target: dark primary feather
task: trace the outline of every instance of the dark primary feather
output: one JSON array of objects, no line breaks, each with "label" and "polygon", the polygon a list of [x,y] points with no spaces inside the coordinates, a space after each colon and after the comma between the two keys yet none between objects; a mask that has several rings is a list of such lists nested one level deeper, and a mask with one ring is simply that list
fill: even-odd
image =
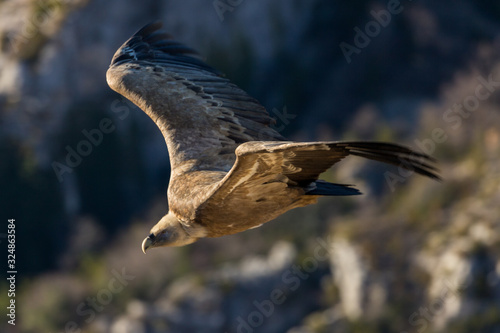
[{"label": "dark primary feather", "polygon": [[436,161],[435,159],[425,154],[414,151],[407,147],[395,144],[382,142],[345,142],[343,143],[338,143],[339,146],[344,146],[349,152],[349,154],[358,156],[373,160],[398,166],[408,170],[414,171],[419,174],[429,177],[436,180],[441,180],[437,172],[437,168],[433,165]]},{"label": "dark primary feather", "polygon": [[162,26],[162,22],[156,21],[145,26],[137,32],[128,40],[124,44],[121,48],[124,52],[120,53],[118,51],[112,59],[110,66],[116,65],[126,61],[153,61],[156,63],[164,63],[167,65],[173,65],[201,70],[205,70],[220,75],[220,72],[209,66],[200,60],[190,55],[197,55],[196,51],[176,41],[172,40],[170,35],[160,30]]}]

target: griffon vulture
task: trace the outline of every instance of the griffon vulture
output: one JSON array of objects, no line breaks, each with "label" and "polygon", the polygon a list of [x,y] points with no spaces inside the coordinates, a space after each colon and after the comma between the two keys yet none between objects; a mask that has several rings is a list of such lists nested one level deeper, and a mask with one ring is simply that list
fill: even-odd
[{"label": "griffon vulture", "polygon": [[402,167],[438,180],[433,158],[397,144],[378,142],[342,142],[338,141],[318,142],[289,142],[272,128],[273,120],[261,104],[215,70],[197,58],[193,50],[174,40],[160,29],[162,23],[156,22],[142,28],[121,46],[114,55],[107,73],[107,81],[110,87],[140,107],[157,125],[165,138],[171,165],[171,175],[167,193],[169,211],[153,228],[142,244],[142,250],[163,246],[184,246],[204,237],[216,237],[238,233],[261,225],[292,209],[315,203],[320,196],[340,196],[361,194],[350,185],[335,184],[318,179],[319,175],[347,156],[354,155]]}]

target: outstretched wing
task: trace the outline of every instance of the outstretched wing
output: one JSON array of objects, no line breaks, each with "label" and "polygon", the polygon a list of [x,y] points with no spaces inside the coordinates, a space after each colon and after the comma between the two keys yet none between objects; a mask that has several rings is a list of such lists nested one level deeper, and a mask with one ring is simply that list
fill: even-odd
[{"label": "outstretched wing", "polygon": [[168,147],[173,173],[178,172],[183,173],[195,170],[208,170],[229,171],[235,160],[234,150],[241,143],[254,140],[283,140],[282,136],[270,127],[273,121],[263,106],[253,98],[196,57],[194,51],[171,39],[169,35],[159,30],[162,23],[156,22],[142,28],[120,47],[114,56],[107,74],[107,80],[110,87],[135,103],[153,119],[162,132]]},{"label": "outstretched wing", "polygon": [[[333,184],[318,180],[319,175],[347,156],[354,155],[398,166],[435,179],[439,179],[431,157],[413,151],[406,147],[394,144],[377,142],[312,142],[308,143],[292,142],[247,142],[238,147],[236,151],[237,159],[235,165],[219,184],[212,195],[200,208],[201,220],[208,221],[207,226],[213,234],[227,230],[227,224],[231,224],[236,233],[268,221],[290,209],[313,203],[319,195],[349,195],[360,194],[357,190],[347,185]],[[217,215],[217,219],[210,218]]]}]

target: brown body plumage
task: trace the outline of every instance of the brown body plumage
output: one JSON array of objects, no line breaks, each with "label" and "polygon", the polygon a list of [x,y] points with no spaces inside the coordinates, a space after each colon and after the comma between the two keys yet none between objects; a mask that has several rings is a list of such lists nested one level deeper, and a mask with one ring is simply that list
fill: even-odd
[{"label": "brown body plumage", "polygon": [[160,22],[145,26],[120,47],[114,56],[107,74],[107,81],[111,88],[129,99],[145,111],[158,126],[166,140],[171,166],[171,175],[168,190],[169,212],[153,228],[143,243],[143,251],[151,247],[187,245],[203,237],[217,237],[235,233],[259,226],[291,209],[315,203],[319,196],[361,194],[349,185],[333,184],[318,180],[320,174],[348,155],[355,155],[403,167],[432,178],[438,179],[430,157],[396,144],[377,142],[288,142],[270,126],[273,120],[262,105],[213,69],[193,56],[194,52],[159,30]]}]

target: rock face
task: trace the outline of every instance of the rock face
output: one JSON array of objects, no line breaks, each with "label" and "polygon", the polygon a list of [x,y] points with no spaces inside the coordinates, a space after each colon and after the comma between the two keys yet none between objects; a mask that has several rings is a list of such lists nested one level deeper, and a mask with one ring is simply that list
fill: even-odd
[{"label": "rock face", "polygon": [[335,282],[339,290],[339,296],[345,316],[353,320],[356,320],[365,313],[363,308],[365,304],[364,297],[368,295],[365,288],[367,281],[367,268],[357,248],[352,244],[342,239],[338,239],[332,244],[335,250],[334,254],[331,259],[335,274],[334,273]]},{"label": "rock face", "polygon": [[[26,332],[81,330],[85,332],[426,332],[498,332],[500,291],[500,153],[500,84],[499,13],[497,4],[464,0],[445,3],[432,1],[400,2],[401,7],[389,9],[390,1],[242,1],[22,0],[0,2],[0,150],[5,159],[0,165],[1,189],[8,189],[0,202],[1,211],[18,220],[16,232],[21,240],[15,256],[26,279],[19,284],[19,329]],[[161,249],[144,257],[138,245],[166,209],[165,192],[169,174],[168,156],[161,135],[147,116],[107,87],[104,75],[114,52],[136,29],[156,18],[163,19],[167,31],[193,48],[267,107],[284,135],[296,139],[372,139],[402,142],[438,158],[444,181],[438,184],[397,169],[385,169],[354,159],[345,160],[324,177],[340,182],[357,184],[365,195],[356,199],[329,198],[310,208],[295,211],[256,230],[226,238],[209,240],[182,249]],[[135,278],[117,286],[116,271],[124,270]]]},{"label": "rock face", "polygon": [[301,318],[311,311],[319,308],[320,304],[317,294],[319,287],[318,277],[325,275],[325,267],[320,268],[317,263],[311,266],[311,258],[297,264],[297,251],[291,243],[279,242],[271,248],[268,256],[254,256],[246,258],[236,265],[229,265],[209,274],[202,279],[193,275],[184,277],[168,285],[158,296],[154,302],[148,303],[135,299],[127,302],[126,311],[103,328],[101,323],[91,329],[95,331],[128,332],[160,332],[165,330],[175,332],[280,332],[299,323]]}]

